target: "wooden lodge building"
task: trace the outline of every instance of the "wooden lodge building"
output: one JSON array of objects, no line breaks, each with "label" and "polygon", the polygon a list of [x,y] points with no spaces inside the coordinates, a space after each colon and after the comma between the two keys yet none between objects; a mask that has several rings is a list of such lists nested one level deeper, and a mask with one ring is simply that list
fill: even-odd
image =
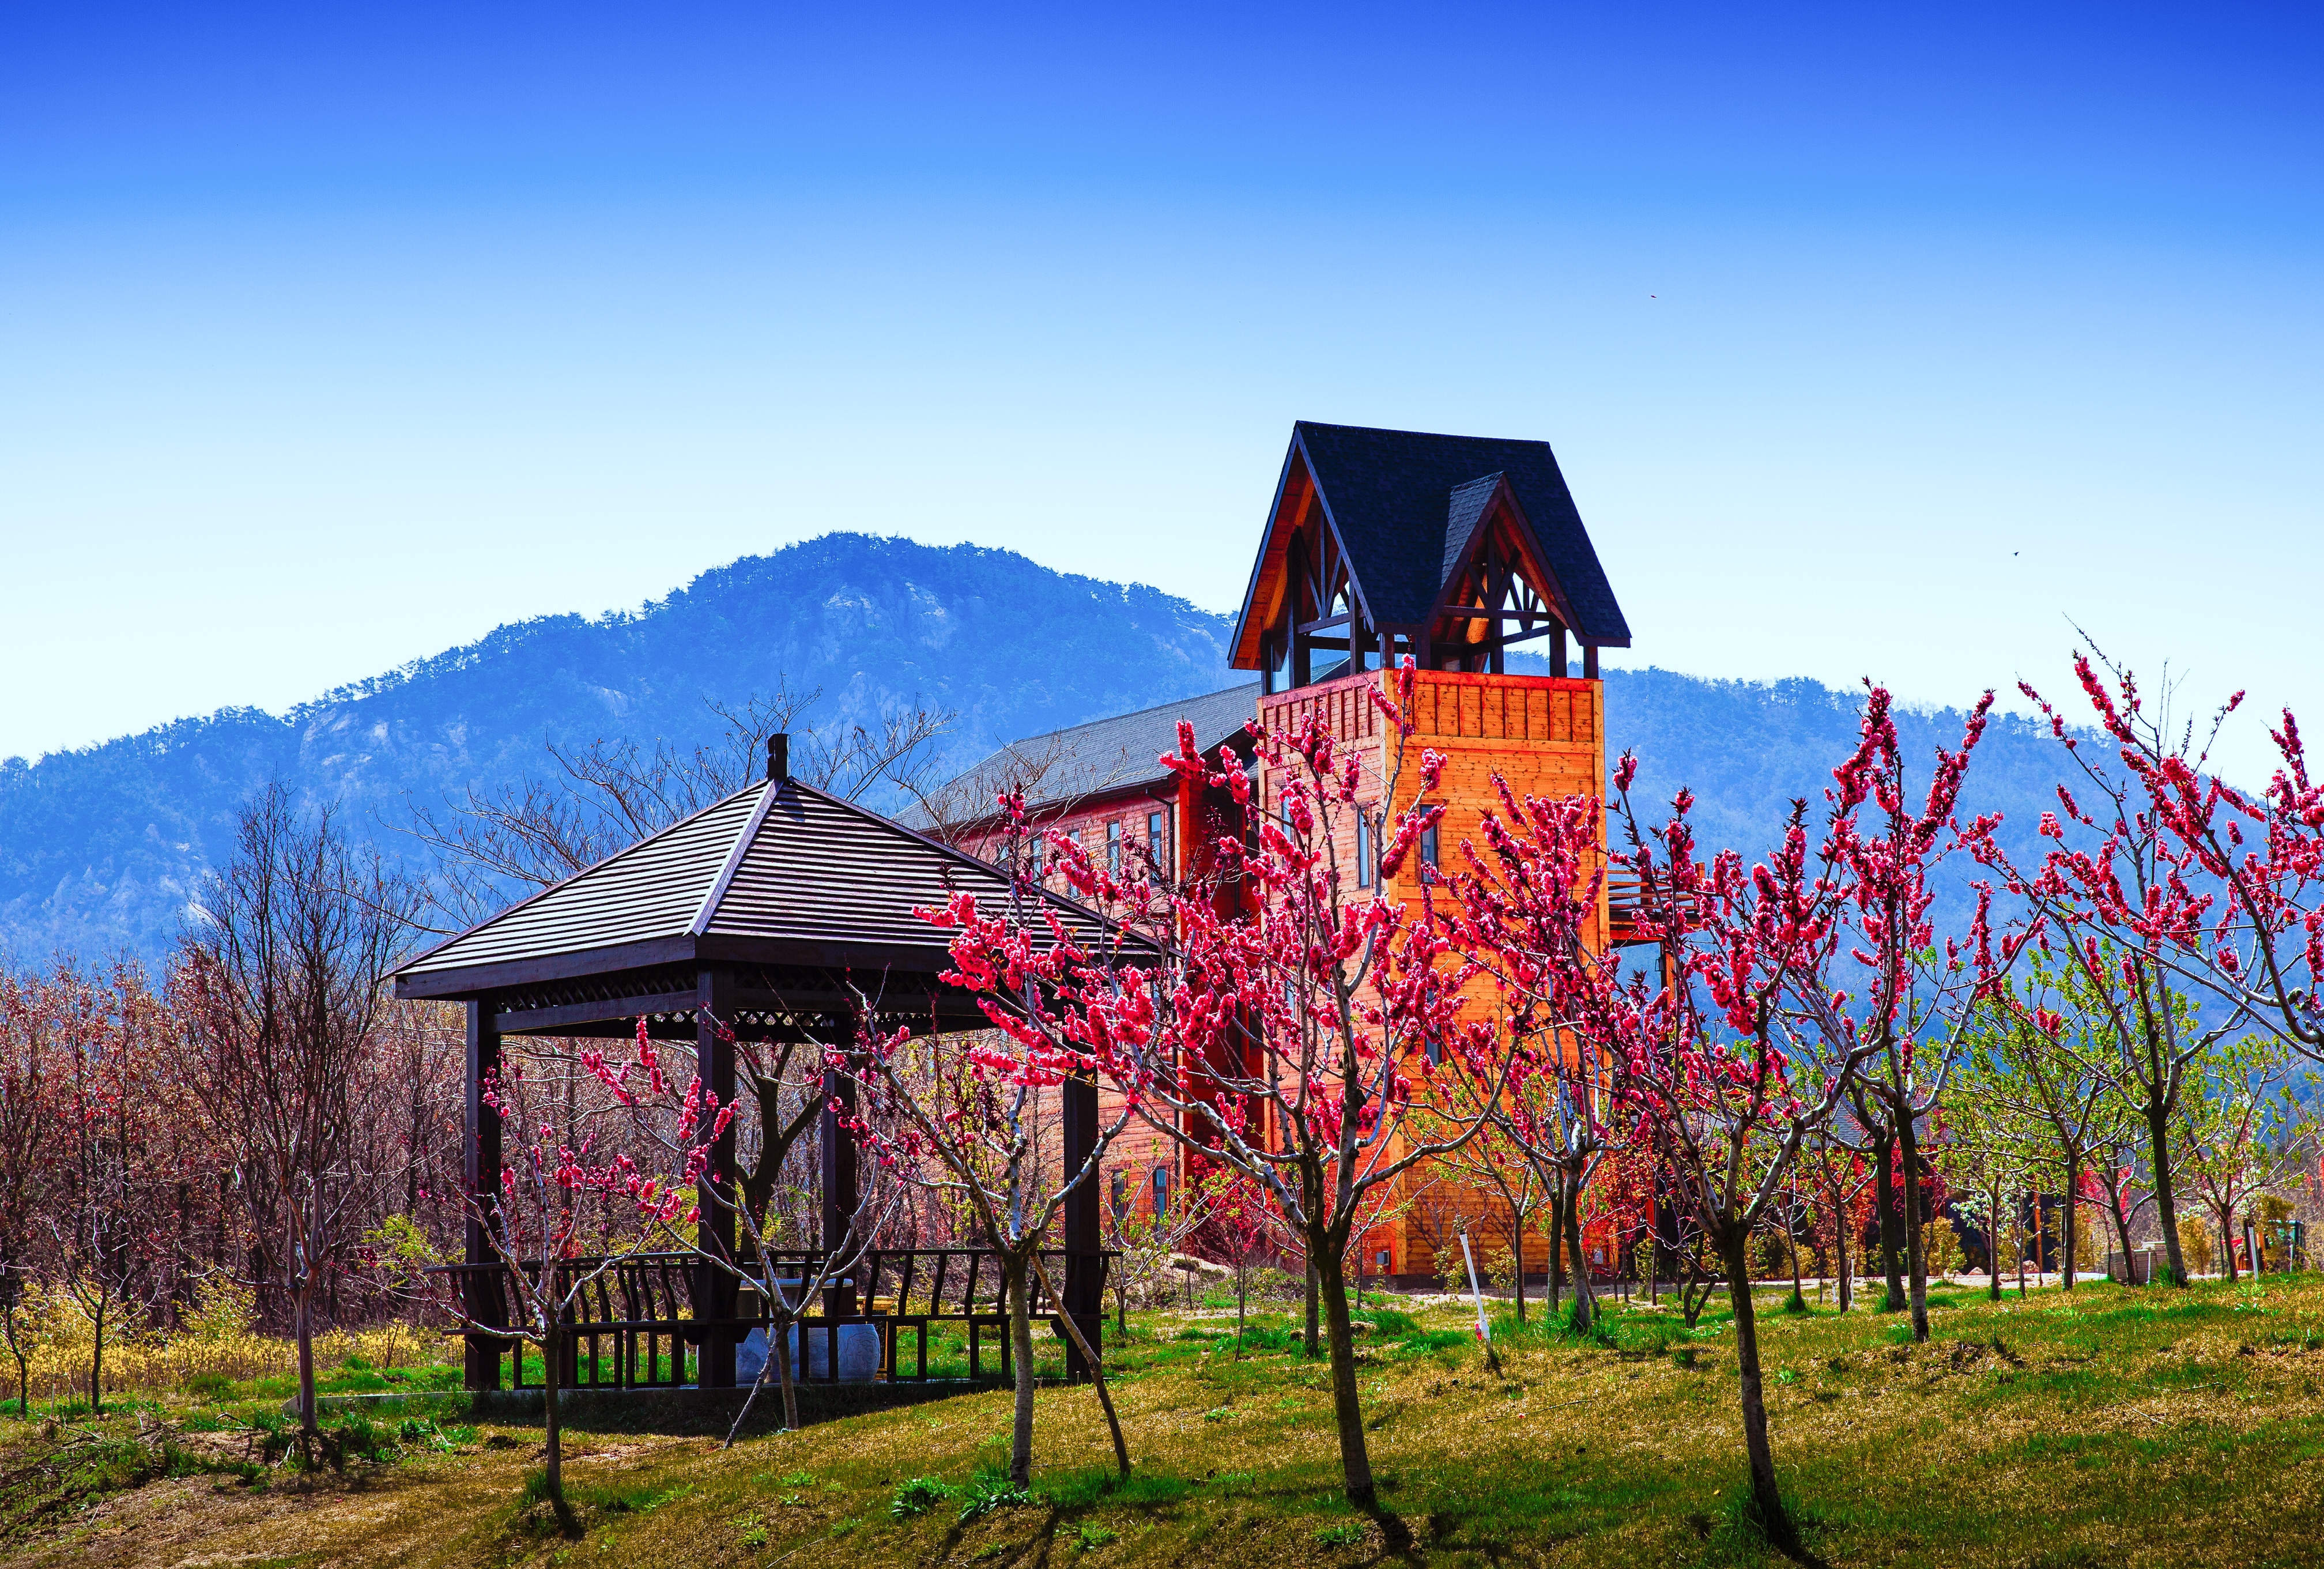
[{"label": "wooden lodge building", "polygon": [[[1376,805],[1389,740],[1364,690],[1410,655],[1417,668],[1415,745],[1447,756],[1440,793],[1448,808],[1433,839],[1449,845],[1474,834],[1499,772],[1517,792],[1555,796],[1603,789],[1607,773],[1599,650],[1629,645],[1629,630],[1548,444],[1302,423],[1296,424],[1233,631],[1229,663],[1259,677],[1254,683],[1015,743],[957,780],[951,798],[990,802],[1001,781],[1017,780],[1037,821],[1077,837],[1089,855],[1116,868],[1142,854],[1167,876],[1206,872],[1185,858],[1222,835],[1250,831],[1226,794],[1182,785],[1155,760],[1176,746],[1178,718],[1193,720],[1199,747],[1214,763],[1228,748],[1250,760],[1252,721],[1284,734],[1315,710],[1332,729],[1341,753],[1365,752]],[[1418,1280],[1434,1274],[1452,1219],[1472,1214],[1483,1236],[1504,1230],[1497,1207],[1444,1180],[1423,1180],[1429,1192],[1361,1241],[1366,1272]],[[1185,1158],[1175,1140],[1118,1140],[1106,1194],[1113,1204],[1166,1203],[1185,1177]],[[998,824],[981,814],[958,820],[944,836],[973,853],[989,847]],[[1412,898],[1421,878],[1434,875],[1433,843],[1380,891]],[[1602,898],[1592,939],[1622,941],[1620,911]],[[1256,808],[1276,810],[1279,782],[1262,770]],[[1528,1269],[1546,1269],[1546,1246],[1536,1236],[1526,1245]],[[1335,846],[1338,863],[1374,875],[1348,843]],[[1540,655],[1546,673],[1513,670],[1511,653]]]}]

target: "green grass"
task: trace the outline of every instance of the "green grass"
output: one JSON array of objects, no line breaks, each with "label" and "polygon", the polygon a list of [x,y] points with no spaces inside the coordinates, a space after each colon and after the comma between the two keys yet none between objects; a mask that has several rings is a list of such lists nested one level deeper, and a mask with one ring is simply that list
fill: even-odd
[{"label": "green grass", "polygon": [[[574,1433],[567,1484],[586,1537],[561,1547],[526,1494],[539,1429],[446,1426],[443,1416],[371,1420],[381,1459],[271,1488],[91,1451],[83,1500],[17,1531],[25,1563],[78,1564],[74,1519],[151,1498],[152,1554],[120,1562],[258,1561],[312,1552],[348,1564],[533,1562],[569,1550],[568,1563],[845,1566],[911,1563],[1321,1564],[1367,1563],[1749,1564],[1772,1562],[1746,1506],[1736,1419],[1732,1323],[1714,1311],[1690,1330],[1675,1311],[1611,1304],[1589,1331],[1536,1311],[1524,1330],[1497,1323],[1498,1375],[1485,1369],[1467,1308],[1367,1307],[1358,1371],[1384,1512],[1370,1518],[1340,1502],[1326,1367],[1305,1356],[1296,1314],[1273,1303],[1255,1313],[1238,1359],[1231,1316],[1139,1315],[1128,1341],[1108,1332],[1136,1470],[1121,1480],[1088,1391],[1045,1389],[1038,1402],[1036,1471],[1028,1489],[1004,1482],[1009,1395],[985,1392],[742,1442]],[[1764,1296],[1763,1356],[1780,1476],[1815,1553],[1832,1564],[2304,1564],[2324,1518],[2324,1284],[2273,1281],[2172,1292],[2097,1284],[1993,1304],[1974,1289],[1942,1292],[1926,1346],[1895,1315],[1777,1312],[1788,1284]],[[44,1443],[25,1425],[0,1421],[0,1468]],[[107,1442],[133,1437],[134,1416],[95,1424]],[[189,1404],[162,1413],[173,1421],[214,1411]]]}]

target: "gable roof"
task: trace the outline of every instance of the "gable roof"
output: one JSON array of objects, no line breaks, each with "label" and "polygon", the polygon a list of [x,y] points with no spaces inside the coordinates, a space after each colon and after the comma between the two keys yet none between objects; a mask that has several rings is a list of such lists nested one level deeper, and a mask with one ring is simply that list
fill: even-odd
[{"label": "gable roof", "polygon": [[[568,974],[588,966],[568,963],[577,955],[660,963],[710,956],[770,963],[908,967],[934,974],[948,966],[946,932],[913,915],[964,890],[991,900],[1008,896],[1009,879],[994,868],[862,808],[794,780],[756,782],[407,961],[393,973],[399,995],[439,995],[455,974],[478,984],[557,961]],[[1096,941],[1108,923],[1074,900],[1043,893],[1077,940]]]},{"label": "gable roof", "polygon": [[[1268,528],[1272,531],[1296,469],[1303,466],[1314,484],[1321,507],[1346,552],[1350,570],[1375,625],[1425,625],[1499,483],[1506,482],[1555,582],[1554,591],[1573,614],[1576,635],[1585,643],[1628,647],[1631,634],[1550,448],[1544,441],[1468,437],[1323,424],[1296,421]],[[1262,540],[1232,640],[1236,667],[1255,668],[1259,592],[1268,557],[1268,540]]]},{"label": "gable roof", "polygon": [[1028,761],[1045,765],[1038,782],[1039,798],[1028,803],[1034,808],[1157,783],[1172,777],[1157,759],[1178,749],[1177,724],[1183,719],[1194,725],[1197,750],[1207,755],[1250,726],[1256,719],[1259,683],[1245,684],[1020,740],[998,750],[949,783],[939,792],[972,818],[987,815],[1015,767]]}]

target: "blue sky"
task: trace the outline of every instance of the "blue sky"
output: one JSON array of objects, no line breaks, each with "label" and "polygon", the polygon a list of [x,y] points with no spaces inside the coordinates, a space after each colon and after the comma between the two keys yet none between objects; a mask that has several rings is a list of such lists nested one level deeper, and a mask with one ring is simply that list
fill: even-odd
[{"label": "blue sky", "polygon": [[2145,669],[2184,670],[2192,702],[2236,687],[2324,715],[2317,633],[2324,163],[2314,13],[2147,7],[1252,8],[162,7],[41,5],[0,11],[0,537],[13,594],[0,625],[0,753],[38,754],[236,702],[278,707],[530,614],[637,605],[732,557],[842,527],[981,542],[1231,609],[1295,417],[1550,439],[1637,633],[1628,661],[1749,678],[1882,676],[1914,700],[1959,701],[2023,675],[2061,685],[2072,619]]}]

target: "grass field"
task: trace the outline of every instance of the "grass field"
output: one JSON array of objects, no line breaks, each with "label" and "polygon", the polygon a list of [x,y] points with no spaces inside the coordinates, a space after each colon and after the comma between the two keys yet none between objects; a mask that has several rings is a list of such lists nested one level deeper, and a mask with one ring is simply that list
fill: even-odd
[{"label": "grass field", "polygon": [[[0,1422],[0,1558],[26,1564],[1730,1564],[1765,1561],[1733,1506],[1742,1477],[1729,1332],[1716,1317],[1689,1333],[1673,1314],[1616,1312],[1595,1338],[1503,1333],[1500,1373],[1489,1372],[1459,1311],[1370,1313],[1361,1376],[1386,1509],[1377,1519],[1341,1504],[1323,1364],[1304,1360],[1278,1310],[1236,1359],[1231,1315],[1135,1315],[1117,1386],[1137,1472],[1117,1484],[1094,1399],[1086,1389],[1042,1391],[1034,1488],[1019,1497],[1000,1484],[1009,1397],[1000,1390],[747,1440],[723,1454],[713,1440],[631,1433],[573,1434],[567,1467],[585,1535],[565,1539],[525,1486],[538,1467],[539,1429],[468,1425],[453,1398],[374,1422],[345,1474],[263,1464],[268,1439],[245,1423],[270,1407],[245,1390],[60,1424]],[[1778,1463],[1814,1551],[1832,1564],[2309,1564],[2324,1513],[2324,1284],[2273,1280],[2172,1293],[2093,1285],[1991,1305],[1969,1289],[1941,1293],[1930,1345],[1913,1347],[1898,1317],[1767,1311],[1762,1320]]]}]

